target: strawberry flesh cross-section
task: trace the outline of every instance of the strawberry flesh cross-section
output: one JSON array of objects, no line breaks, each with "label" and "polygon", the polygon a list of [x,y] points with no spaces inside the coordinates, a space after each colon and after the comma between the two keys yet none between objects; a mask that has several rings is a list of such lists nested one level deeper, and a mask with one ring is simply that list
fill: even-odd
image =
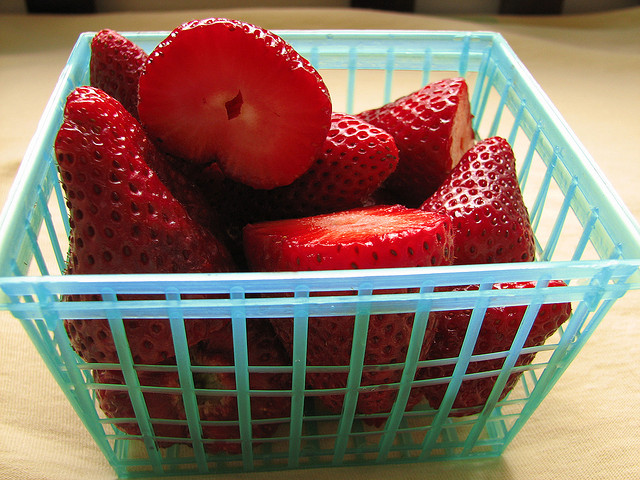
[{"label": "strawberry flesh cross-section", "polygon": [[196,164],[209,164],[216,162],[227,177],[257,189],[269,189],[290,184],[309,168],[320,152],[330,126],[332,109],[330,96],[321,76],[312,65],[279,36],[262,28],[235,20],[213,18],[189,22],[178,27],[150,53],[139,82],[138,97],[138,111],[141,121],[152,140],[165,152]]}]

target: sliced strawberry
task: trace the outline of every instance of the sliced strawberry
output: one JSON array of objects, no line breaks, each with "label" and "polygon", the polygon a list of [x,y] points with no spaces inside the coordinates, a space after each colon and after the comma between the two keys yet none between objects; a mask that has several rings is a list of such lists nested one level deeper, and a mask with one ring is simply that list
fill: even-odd
[{"label": "sliced strawberry", "polygon": [[[384,206],[359,209],[307,218],[275,221],[249,225],[244,229],[244,243],[249,264],[256,270],[284,271],[409,267],[449,264],[452,241],[449,218],[438,214],[421,215],[420,211],[399,206]],[[309,318],[307,359],[308,365],[323,366],[349,366],[354,329],[354,316],[328,316]],[[404,363],[412,328],[414,315],[410,313],[376,314],[370,316],[364,362],[367,366]],[[396,398],[396,390],[384,388],[378,391],[364,392],[358,395],[357,411],[364,414],[384,413],[389,412]],[[399,382],[403,370],[378,368],[364,371],[360,385],[381,385]],[[313,388],[346,388],[347,373],[308,373],[307,380]],[[273,319],[272,323],[287,349],[292,352],[293,319]],[[324,404],[335,413],[342,408],[343,395],[320,396]],[[423,342],[422,359],[431,344],[434,323],[430,322]],[[420,398],[413,394],[408,404],[408,409],[415,405]],[[347,296],[350,292],[329,292]],[[396,292],[403,293],[408,290],[404,289]]]},{"label": "sliced strawberry", "polygon": [[[65,109],[65,118],[56,138],[55,147],[59,170],[69,209],[71,230],[67,274],[219,272],[233,270],[234,266],[224,245],[206,229],[194,221],[149,166],[146,159],[154,153],[144,132],[135,119],[121,104],[101,90],[90,87],[79,87],[69,95]],[[159,363],[173,356],[173,344],[168,320],[132,320],[124,320],[133,359],[139,363]],[[74,348],[86,360],[92,362],[117,362],[117,355],[107,320],[72,320],[65,323]],[[197,343],[209,333],[222,327],[227,320],[193,319],[185,322],[189,343]],[[94,296],[78,296],[68,300],[95,300]],[[129,299],[147,298],[136,295]]]},{"label": "sliced strawberry", "polygon": [[224,173],[233,179],[256,188],[267,189],[289,184],[307,170],[316,158],[329,129],[331,116],[331,101],[326,87],[317,71],[287,43],[280,37],[259,27],[235,20],[214,18],[189,22],[176,28],[150,55],[140,80],[138,108],[141,120],[150,134],[168,153],[199,163],[218,162]]},{"label": "sliced strawberry", "polygon": [[468,151],[444,183],[420,208],[427,211],[433,211],[450,215],[455,231],[454,252],[454,263],[461,264],[496,263],[532,261],[535,255],[535,241],[528,214],[518,182],[513,151],[505,138],[493,137],[482,141]]},{"label": "sliced strawberry", "polygon": [[[198,402],[201,420],[207,422],[203,427],[203,437],[214,442],[205,443],[205,448],[212,453],[222,451],[234,454],[241,452],[239,426],[215,422],[238,421],[237,398],[233,395],[224,395],[224,390],[236,389],[235,374],[225,372],[203,372],[193,375],[197,388],[215,390],[209,394],[198,395]],[[273,436],[281,423],[278,419],[287,419],[290,414],[290,396],[259,395],[260,390],[291,390],[291,375],[286,373],[272,372],[254,372],[249,374],[249,387],[253,392],[250,400],[251,420],[263,421],[252,426],[252,436],[255,440]],[[252,319],[247,322],[247,348],[249,366],[283,366],[291,363],[268,320]],[[232,327],[229,325],[193,350],[193,363],[200,366],[233,366],[234,353]],[[270,418],[274,422],[267,422]]]},{"label": "sliced strawberry", "polygon": [[[527,306],[508,306],[487,309],[473,352],[476,355],[509,351],[526,310]],[[488,399],[504,362],[504,357],[495,359],[476,361],[472,359],[465,374],[491,371],[495,371],[492,376],[476,379],[468,379],[463,381],[453,404],[451,416],[464,416],[480,412]],[[453,358],[459,356],[472,313],[471,309],[435,312],[437,329],[434,340],[427,354],[429,360]],[[571,303],[558,303],[542,305],[524,344],[524,348],[542,345],[571,315]],[[423,388],[425,396],[433,408],[439,408],[448,386],[447,382]],[[421,370],[420,374],[423,379],[447,378],[453,374],[454,364],[438,366],[432,366]],[[522,372],[515,372],[510,375],[499,397],[500,401],[514,388]],[[493,289],[515,289],[536,287],[534,282],[494,284]],[[531,364],[536,353],[521,354],[515,363],[516,367]],[[452,291],[465,291],[477,289],[477,285],[455,287]],[[549,281],[551,287],[565,286],[564,281]]]},{"label": "sliced strawberry", "polygon": [[244,228],[244,242],[246,255],[250,266],[255,270],[266,271],[334,270],[363,268],[383,268],[446,265],[451,262],[451,226],[448,216],[395,205],[359,208],[347,211],[302,218],[250,224]]},{"label": "sliced strawberry", "polygon": [[138,92],[138,87],[140,75],[147,60],[148,55],[142,48],[116,31],[109,29],[103,29],[94,36],[91,43],[90,72],[90,85],[101,89],[123,104],[126,110],[137,118]]},{"label": "sliced strawberry", "polygon": [[358,116],[368,122],[389,132],[395,140],[399,151],[399,162],[396,170],[385,185],[408,206],[417,207],[435,191],[464,154],[474,144],[474,134],[471,123],[471,115],[466,81],[462,78],[452,78],[428,84],[418,91],[378,108],[361,112]]}]

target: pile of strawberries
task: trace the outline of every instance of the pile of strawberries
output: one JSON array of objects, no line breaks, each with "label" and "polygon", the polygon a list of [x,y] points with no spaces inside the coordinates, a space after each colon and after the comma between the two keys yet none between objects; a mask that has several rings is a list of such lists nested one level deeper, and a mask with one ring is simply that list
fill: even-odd
[{"label": "pile of strawberries", "polygon": [[[354,115],[333,111],[328,91],[319,73],[282,38],[258,26],[216,17],[180,25],[149,54],[115,31],[103,29],[91,41],[90,86],[77,87],[67,98],[63,122],[55,142],[55,151],[69,211],[71,228],[67,274],[334,270],[534,261],[534,237],[516,177],[514,156],[508,141],[497,137],[476,141],[472,128],[467,85],[462,77],[439,81],[386,105]],[[166,422],[186,419],[177,371],[143,365],[176,365],[169,320],[124,319],[124,325],[141,386],[172,388],[147,391],[144,396],[159,446],[188,441],[186,422]],[[121,371],[98,366],[119,361],[107,320],[66,320],[65,325],[73,348],[85,361],[95,363],[94,378],[99,384],[125,384]],[[349,365],[354,329],[354,317],[333,316],[308,319],[307,365]],[[371,315],[364,358],[366,366],[404,363],[413,325],[412,313]],[[186,319],[185,326],[193,366],[233,366],[233,332],[228,318]],[[233,395],[198,395],[197,404],[208,451],[240,452],[237,401]],[[287,318],[246,321],[250,366],[291,365],[293,319]],[[419,354],[422,361],[458,356],[472,311],[432,312]],[[524,314],[524,307],[489,308],[476,344],[474,354],[508,351]],[[291,413],[288,397],[253,394],[250,400],[254,439],[273,435]],[[104,388],[96,391],[100,407],[126,434],[141,434],[127,390]],[[542,305],[524,346],[539,346],[571,315],[570,303]],[[497,377],[464,380],[450,414],[467,415],[481,411]],[[357,411],[379,426],[393,406],[397,390],[372,388],[358,394]],[[192,374],[197,389],[234,389],[233,373],[202,369]],[[250,374],[251,390],[290,390],[290,374],[262,372]],[[434,409],[439,406],[447,386],[445,381],[412,390],[406,409],[426,400]],[[308,389],[345,388],[347,373],[308,373]],[[401,369],[365,369],[360,384],[370,386],[399,383]],[[451,376],[452,364],[418,369],[417,380]],[[343,403],[342,395],[318,395],[317,406],[339,414]],[[501,369],[503,358],[471,362],[467,373]],[[496,284],[495,289],[532,288],[534,283]],[[514,373],[501,395],[506,395],[518,379]],[[534,356],[522,355],[516,364],[529,364]],[[64,300],[100,300],[86,294]],[[466,290],[478,288],[477,284],[452,288]],[[126,299],[152,298],[131,293]]]}]

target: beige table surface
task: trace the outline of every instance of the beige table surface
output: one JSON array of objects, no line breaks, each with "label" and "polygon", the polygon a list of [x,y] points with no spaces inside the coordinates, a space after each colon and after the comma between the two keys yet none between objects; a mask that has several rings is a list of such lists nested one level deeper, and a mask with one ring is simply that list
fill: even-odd
[{"label": "beige table surface", "polygon": [[[188,19],[221,16],[242,19],[272,29],[313,29],[326,28],[495,30],[503,34],[590,152],[636,218],[640,218],[640,148],[640,8],[607,13],[558,17],[509,17],[491,16],[454,18],[340,9],[249,9],[54,16],[0,15],[0,203],[4,204],[15,173],[58,76],[79,33],[108,27],[120,30],[168,30]],[[640,296],[634,291],[619,301],[552,391],[501,457],[491,461],[425,463],[407,466],[375,466],[227,476],[217,478],[277,479],[388,479],[624,479],[640,479],[640,330]],[[17,321],[5,313],[0,313],[0,480],[58,479],[71,480],[113,479],[115,475],[72,410]]]}]

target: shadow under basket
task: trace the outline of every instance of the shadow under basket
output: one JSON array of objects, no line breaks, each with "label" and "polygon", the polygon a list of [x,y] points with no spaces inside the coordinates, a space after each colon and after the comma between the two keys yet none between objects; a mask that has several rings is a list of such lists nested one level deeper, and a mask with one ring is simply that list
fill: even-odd
[{"label": "shadow under basket", "polygon": [[[537,261],[528,263],[331,272],[63,276],[69,229],[65,199],[58,177],[53,149],[67,94],[77,86],[88,84],[91,32],[80,35],[50,99],[15,180],[0,222],[0,304],[21,322],[81,420],[119,477],[132,478],[464,459],[499,456],[561,376],[617,299],[640,285],[640,233],[635,220],[545,94],[500,35],[488,32],[370,31],[279,31],[325,78],[336,111],[356,112],[377,106],[420,88],[424,83],[454,76],[464,76],[469,86],[474,129],[479,139],[499,135],[510,141],[516,155],[519,180],[535,232]],[[222,391],[204,387],[193,379],[208,368],[192,364],[185,332],[185,318],[226,318],[231,320],[235,362],[225,370],[235,375],[235,388]],[[472,353],[484,312],[488,307],[526,305],[527,313],[510,349],[490,355],[504,360],[500,369],[491,372],[467,373],[470,363],[488,359]],[[354,316],[354,342],[348,367],[306,366],[308,317]],[[371,314],[415,312],[406,362],[392,365],[363,365],[367,328]],[[294,325],[292,363],[272,368],[250,365],[247,346],[247,324],[265,318],[291,318]],[[461,355],[449,360],[419,360],[420,343],[432,311],[473,309]],[[175,365],[135,365],[127,343],[123,319],[169,319],[176,355]],[[111,328],[121,363],[97,364],[83,362],[72,349],[63,319],[106,319]],[[199,419],[199,396],[231,395],[237,402],[238,420],[228,422],[238,433],[238,453],[209,453],[213,441],[201,433],[210,423]],[[572,316],[542,347],[522,347],[536,312],[544,303],[572,302]],[[462,382],[491,374],[497,380],[482,411],[466,416],[454,416],[453,401]],[[251,398],[270,395],[291,405],[272,438],[253,438],[254,427],[267,421],[251,418]],[[356,413],[357,396],[376,390],[396,390],[394,408],[377,418]],[[127,418],[107,418],[98,406],[97,390],[111,388],[129,396],[135,416]],[[151,418],[144,398],[150,394],[178,396],[184,405],[184,419]],[[405,409],[411,389],[438,382],[448,386],[438,410],[422,402],[411,410]],[[267,391],[250,389],[249,374],[272,371],[291,376],[291,389]],[[348,374],[345,389],[313,390],[304,383],[308,373],[325,371]],[[401,371],[399,382],[374,386],[361,385],[362,373],[370,369]],[[137,374],[142,371],[165,371],[178,376],[176,388],[146,385]],[[417,381],[415,372],[432,362],[454,364],[450,377]],[[169,32],[123,32],[132,40],[150,52]],[[96,383],[91,372],[97,368],[113,370],[125,378],[122,385]],[[321,408],[320,395],[344,394],[342,412],[336,415]],[[490,289],[495,282],[536,281],[536,287],[514,291]],[[189,433],[188,439],[157,435],[171,425],[182,425]],[[520,374],[517,385],[501,400],[500,392],[513,372]],[[73,294],[95,295],[95,301],[65,302],[60,299]],[[116,422],[137,424],[137,434],[126,434],[114,426]],[[478,284],[478,290],[444,291],[437,287]],[[532,363],[521,367],[516,362],[521,353],[536,353]],[[553,279],[564,280],[567,286],[547,287]]]}]

